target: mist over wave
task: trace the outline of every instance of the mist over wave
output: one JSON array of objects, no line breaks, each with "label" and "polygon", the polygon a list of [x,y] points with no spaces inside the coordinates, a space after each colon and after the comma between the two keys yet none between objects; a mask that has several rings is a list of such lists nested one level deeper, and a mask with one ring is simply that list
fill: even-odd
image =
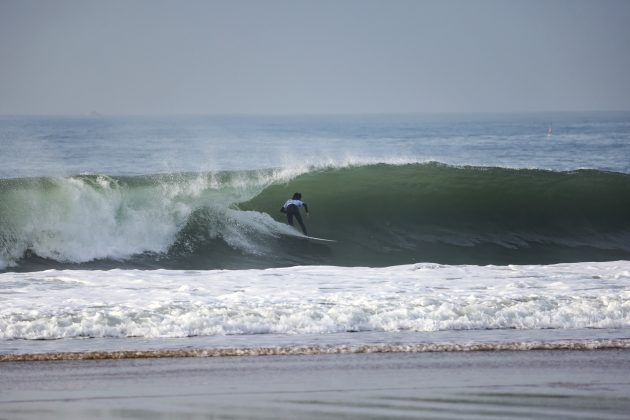
[{"label": "mist over wave", "polygon": [[[450,264],[487,264],[538,263],[630,259],[630,174],[585,170],[567,172],[483,167],[454,167],[435,163],[397,164],[365,164],[304,168],[169,174],[131,177],[112,177],[100,175],[6,179],[0,180],[0,269],[27,270],[50,268],[242,268],[316,264],[382,266],[427,261]],[[311,235],[338,240],[333,245],[303,240],[285,221],[278,208],[294,191],[301,191],[312,212],[306,221]]]}]

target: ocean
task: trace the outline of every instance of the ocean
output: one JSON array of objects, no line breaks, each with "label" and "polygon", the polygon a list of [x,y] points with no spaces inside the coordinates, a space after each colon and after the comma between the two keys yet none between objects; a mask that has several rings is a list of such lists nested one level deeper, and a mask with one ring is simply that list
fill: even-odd
[{"label": "ocean", "polygon": [[[550,113],[542,114],[458,114],[310,116],[0,117],[0,361],[148,357],[443,351],[630,348],[630,113]],[[331,243],[308,240],[288,224],[279,207],[295,192],[301,192],[311,214],[304,218],[310,235],[335,240]]]}]

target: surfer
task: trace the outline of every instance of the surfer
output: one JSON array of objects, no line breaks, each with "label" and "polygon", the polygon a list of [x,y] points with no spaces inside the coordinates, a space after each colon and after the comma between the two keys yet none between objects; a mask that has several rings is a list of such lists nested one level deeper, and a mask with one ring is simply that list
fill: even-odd
[{"label": "surfer", "polygon": [[293,218],[296,218],[304,234],[304,235],[308,236],[307,231],[301,216],[299,209],[299,207],[304,207],[307,216],[309,213],[307,204],[301,200],[302,196],[300,192],[296,192],[291,199],[287,200],[280,210],[282,213],[286,213],[288,222],[289,225],[294,226],[293,222]]}]

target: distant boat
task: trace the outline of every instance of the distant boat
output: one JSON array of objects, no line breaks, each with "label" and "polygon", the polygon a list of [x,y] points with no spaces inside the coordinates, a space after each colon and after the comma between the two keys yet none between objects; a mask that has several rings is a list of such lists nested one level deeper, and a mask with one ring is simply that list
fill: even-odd
[{"label": "distant boat", "polygon": [[548,130],[547,137],[551,137],[553,135],[553,131],[551,125]]}]

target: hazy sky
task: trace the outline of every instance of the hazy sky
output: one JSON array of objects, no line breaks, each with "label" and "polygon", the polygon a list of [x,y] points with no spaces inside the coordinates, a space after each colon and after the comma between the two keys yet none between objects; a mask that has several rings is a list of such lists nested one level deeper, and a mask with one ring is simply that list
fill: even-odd
[{"label": "hazy sky", "polygon": [[85,114],[95,110],[103,114],[310,113],[630,110],[630,1],[593,0],[431,1],[342,1],[172,1],[0,0],[0,114]]}]

